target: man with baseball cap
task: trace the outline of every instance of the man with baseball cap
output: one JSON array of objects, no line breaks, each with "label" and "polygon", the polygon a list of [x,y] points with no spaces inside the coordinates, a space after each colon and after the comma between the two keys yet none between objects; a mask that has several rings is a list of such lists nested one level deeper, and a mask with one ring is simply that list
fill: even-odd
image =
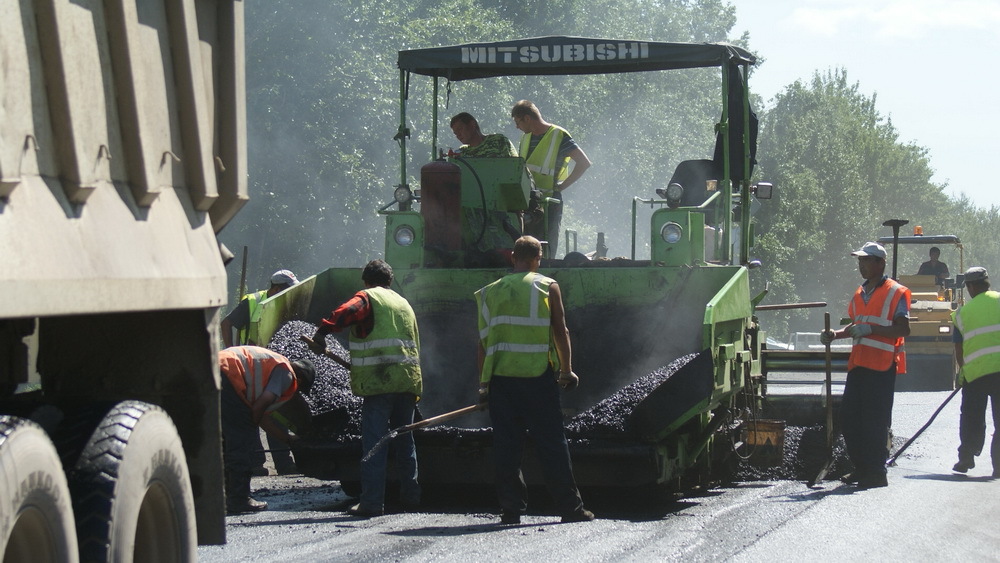
[{"label": "man with baseball cap", "polygon": [[222,338],[224,347],[234,346],[233,330],[238,331],[238,339],[235,343],[239,345],[261,345],[257,342],[255,331],[251,323],[256,320],[259,310],[258,306],[260,302],[277,294],[297,284],[298,280],[292,271],[285,269],[274,272],[270,277],[270,286],[267,290],[263,290],[247,294],[222,321],[221,326]]},{"label": "man with baseball cap", "polygon": [[883,246],[875,242],[868,242],[850,255],[857,257],[859,272],[865,281],[856,291],[848,307],[848,314],[853,323],[842,329],[824,331],[820,339],[825,345],[839,338],[853,338],[853,344],[848,363],[848,374],[841,405],[841,424],[847,452],[856,470],[844,479],[856,484],[860,490],[888,486],[885,464],[888,454],[888,439],[897,373],[905,373],[904,337],[910,334],[909,319],[910,290],[885,274],[886,252]]},{"label": "man with baseball cap", "polygon": [[991,290],[987,269],[977,266],[967,270],[964,275],[964,282],[971,299],[952,314],[955,355],[959,370],[959,383],[962,387],[962,400],[960,420],[960,445],[958,449],[958,461],[953,468],[954,472],[965,473],[975,466],[974,458],[980,454],[984,445],[986,427],[985,416],[988,399],[992,406],[994,431],[991,443],[992,477],[1000,478],[1000,435],[996,431],[1000,426],[1000,323],[1000,293]]}]

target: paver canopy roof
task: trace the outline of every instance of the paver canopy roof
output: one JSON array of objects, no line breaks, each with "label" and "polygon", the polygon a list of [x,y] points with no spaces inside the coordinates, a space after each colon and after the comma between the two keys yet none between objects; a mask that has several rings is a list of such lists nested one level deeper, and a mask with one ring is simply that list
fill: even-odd
[{"label": "paver canopy roof", "polygon": [[633,72],[722,66],[726,64],[755,64],[754,55],[734,45],[714,43],[673,43],[585,38],[560,36],[551,36],[510,41],[479,43],[400,51],[397,56],[399,69],[423,75],[441,77],[453,81],[514,75],[561,75]]}]

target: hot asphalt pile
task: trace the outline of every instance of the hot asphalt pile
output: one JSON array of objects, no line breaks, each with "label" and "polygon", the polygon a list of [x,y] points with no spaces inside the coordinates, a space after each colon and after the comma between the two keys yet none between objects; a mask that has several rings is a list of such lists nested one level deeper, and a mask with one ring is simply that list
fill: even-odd
[{"label": "hot asphalt pile", "polygon": [[[316,365],[316,380],[310,393],[305,397],[310,406],[317,436],[345,442],[360,441],[361,399],[351,392],[348,370],[328,357],[315,355],[300,339],[300,335],[312,336],[317,326],[303,321],[290,321],[281,327],[271,341],[269,348],[291,359],[310,358]],[[784,442],[779,465],[777,451],[757,452],[746,450],[740,453],[749,457],[738,463],[735,479],[739,481],[770,480],[808,480],[814,478],[829,457],[825,429],[822,425],[806,426],[786,426],[784,434]],[[688,354],[636,380],[568,421],[566,427],[568,438],[578,445],[595,438],[627,439],[629,434],[628,421],[633,410],[640,401],[694,358],[697,354]],[[468,439],[489,439],[491,428],[472,429],[441,425],[417,431],[436,443],[443,440],[458,444]],[[836,438],[833,450],[833,462],[826,478],[836,478],[851,470],[841,437]],[[335,338],[327,337],[327,348],[347,361],[351,355]]]},{"label": "hot asphalt pile", "polygon": [[[830,457],[829,450],[826,443],[826,431],[824,425],[804,426],[786,426],[784,433],[784,446],[779,459],[776,451],[756,451],[749,449],[743,454],[751,457],[740,462],[734,479],[738,481],[774,480],[799,480],[806,481],[816,478],[820,470]],[[827,478],[835,478],[851,471],[842,439],[838,436],[834,442],[832,464],[829,469]]]},{"label": "hot asphalt pile", "polygon": [[[326,438],[336,438],[344,441],[359,440],[362,400],[351,392],[349,373],[347,369],[328,357],[314,354],[300,338],[301,334],[312,337],[318,327],[305,321],[289,321],[280,328],[273,337],[268,348],[292,360],[308,358],[314,362],[316,370],[315,382],[310,392],[305,398],[312,414],[314,427],[317,434]],[[345,360],[350,360],[350,353],[335,338],[327,336],[327,349]]]},{"label": "hot asphalt pile", "polygon": [[679,370],[695,358],[698,354],[690,354],[681,357],[626,386],[587,410],[573,417],[566,425],[567,435],[572,438],[585,438],[597,436],[621,436],[628,433],[628,420],[634,409],[645,397]]}]

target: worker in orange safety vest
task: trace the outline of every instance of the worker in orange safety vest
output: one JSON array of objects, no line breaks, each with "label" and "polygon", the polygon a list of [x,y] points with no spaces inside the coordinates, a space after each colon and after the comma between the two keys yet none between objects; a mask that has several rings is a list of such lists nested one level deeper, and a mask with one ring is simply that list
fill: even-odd
[{"label": "worker in orange safety vest", "polygon": [[897,373],[905,373],[904,337],[910,334],[909,319],[910,290],[885,274],[886,254],[884,247],[876,242],[868,242],[859,250],[850,254],[858,258],[858,269],[865,281],[855,292],[848,309],[852,323],[838,331],[828,330],[821,333],[821,340],[825,345],[839,338],[852,338],[854,342],[848,364],[848,374],[841,405],[841,426],[847,451],[855,470],[843,478],[863,489],[888,486],[885,461],[888,457],[888,439]]},{"label": "worker in orange safety vest", "polygon": [[219,351],[219,366],[222,377],[220,403],[223,437],[223,450],[227,513],[234,514],[266,510],[267,504],[250,497],[251,456],[258,445],[259,428],[264,428],[269,435],[289,444],[297,438],[285,428],[277,424],[269,414],[287,403],[297,402],[308,411],[308,406],[300,395],[309,393],[315,377],[315,366],[307,359],[292,362],[278,353],[257,346],[236,346]]}]

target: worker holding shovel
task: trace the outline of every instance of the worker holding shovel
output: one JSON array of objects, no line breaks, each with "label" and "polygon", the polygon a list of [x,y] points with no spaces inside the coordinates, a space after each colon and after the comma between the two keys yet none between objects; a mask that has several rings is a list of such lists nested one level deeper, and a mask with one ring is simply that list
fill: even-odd
[{"label": "worker holding shovel", "polygon": [[[375,259],[365,266],[361,277],[365,288],[335,310],[328,319],[324,319],[312,338],[311,350],[319,355],[326,352],[326,334],[350,327],[349,346],[351,354],[350,371],[351,389],[354,394],[363,397],[362,414],[362,445],[365,452],[370,452],[390,429],[413,423],[415,405],[422,392],[422,379],[419,360],[419,339],[416,317],[408,301],[390,288],[393,278],[392,267],[381,259]],[[349,514],[365,518],[384,514],[387,450],[380,449],[361,461],[361,480],[362,490],[360,502],[346,510]],[[421,492],[417,479],[417,457],[412,433],[403,433],[394,439],[400,486],[400,501],[406,508],[419,505]]]},{"label": "worker holding shovel", "polygon": [[958,461],[953,468],[954,472],[965,473],[975,466],[974,458],[981,452],[985,441],[985,415],[988,399],[992,404],[994,432],[991,444],[992,478],[1000,478],[1000,434],[996,430],[1000,425],[1000,332],[1000,293],[991,290],[987,270],[982,267],[973,267],[965,272],[964,282],[971,299],[952,314],[954,326],[953,338],[955,345],[956,360],[960,368],[962,383],[962,398],[960,422],[960,445],[958,451]]},{"label": "worker holding shovel", "polygon": [[865,281],[855,292],[847,310],[853,323],[840,330],[824,330],[820,340],[826,345],[839,338],[853,338],[853,346],[849,357],[847,378],[841,405],[841,425],[846,448],[855,470],[847,480],[856,483],[858,490],[888,486],[885,462],[888,457],[888,439],[897,373],[905,373],[904,337],[910,334],[909,321],[910,290],[885,274],[886,252],[883,246],[874,242],[869,242],[850,255],[857,257],[859,273]]},{"label": "worker holding shovel", "polygon": [[554,280],[538,273],[542,252],[540,241],[530,236],[523,236],[515,242],[513,254],[513,272],[475,292],[479,318],[480,393],[489,403],[493,432],[497,492],[502,511],[501,524],[518,524],[527,507],[527,491],[521,471],[521,461],[527,432],[533,441],[537,456],[542,465],[546,483],[564,522],[578,522],[594,520],[594,514],[585,508],[575,481],[560,409],[559,389],[570,390],[577,386],[579,379],[572,370],[570,340],[558,285]]}]

